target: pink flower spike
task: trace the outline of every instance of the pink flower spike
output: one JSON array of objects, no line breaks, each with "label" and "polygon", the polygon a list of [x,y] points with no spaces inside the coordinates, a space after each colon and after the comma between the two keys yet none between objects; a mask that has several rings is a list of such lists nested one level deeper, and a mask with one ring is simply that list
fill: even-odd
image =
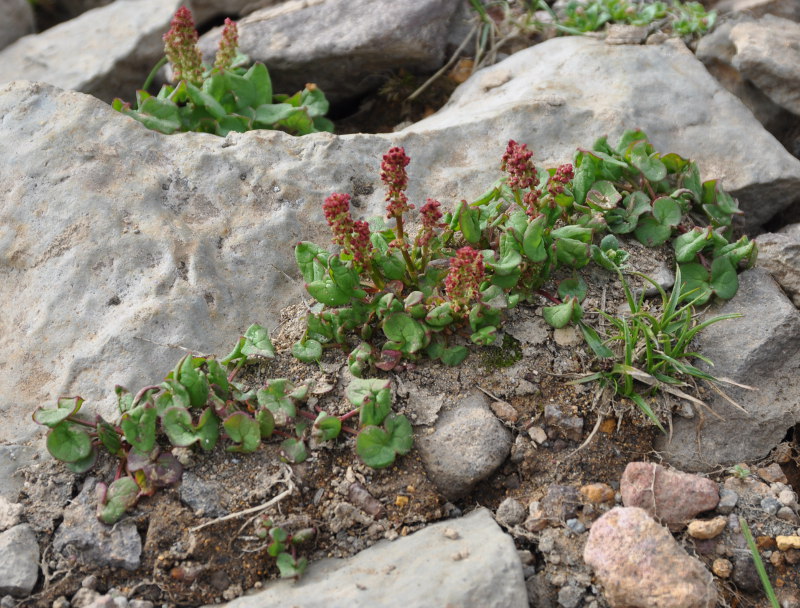
[{"label": "pink flower spike", "polygon": [[572,164],[568,163],[558,167],[555,174],[550,179],[548,183],[548,191],[553,197],[564,192],[564,185],[574,178],[574,172]]},{"label": "pink flower spike", "polygon": [[408,200],[404,192],[407,187],[408,179],[405,167],[409,164],[410,159],[405,153],[404,148],[398,147],[393,147],[383,157],[383,161],[381,165],[381,179],[387,187],[387,218],[398,218],[415,206],[408,204]]},{"label": "pink flower spike", "polygon": [[220,70],[225,70],[230,68],[237,53],[238,43],[238,28],[236,23],[229,18],[225,18],[224,26],[216,55],[214,67]]},{"label": "pink flower spike", "polygon": [[470,302],[478,297],[480,285],[483,281],[485,276],[485,271],[481,252],[469,246],[465,246],[458,250],[456,256],[450,260],[450,268],[445,281],[445,290],[452,303],[453,312],[458,312],[464,308],[468,307]]},{"label": "pink flower spike", "polygon": [[172,65],[175,82],[186,80],[191,83],[197,85],[201,84],[203,71],[201,54],[197,46],[198,37],[191,11],[183,5],[176,12],[171,22],[171,29],[162,37],[165,44],[165,54]]},{"label": "pink flower spike", "polygon": [[502,158],[501,165],[501,169],[509,174],[508,185],[513,189],[523,189],[532,188],[538,185],[539,181],[536,173],[536,169],[531,160],[533,152],[527,149],[527,144],[519,144],[513,140],[509,140],[506,151]]},{"label": "pink flower spike", "polygon": [[347,247],[349,244],[350,236],[353,230],[353,222],[349,212],[350,199],[350,195],[341,193],[334,193],[325,199],[323,206],[323,211],[327,221],[333,232],[333,242],[343,247]]}]

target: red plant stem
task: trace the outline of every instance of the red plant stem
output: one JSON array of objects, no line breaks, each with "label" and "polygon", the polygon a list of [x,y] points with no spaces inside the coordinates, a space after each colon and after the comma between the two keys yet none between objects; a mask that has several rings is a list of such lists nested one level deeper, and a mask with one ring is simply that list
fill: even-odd
[{"label": "red plant stem", "polygon": [[292,438],[293,436],[292,434],[282,431],[278,429],[273,429],[273,433],[279,436],[287,438]]},{"label": "red plant stem", "polygon": [[357,408],[343,415],[338,417],[341,422],[343,422],[356,415],[360,412],[360,408]]},{"label": "red plant stem", "polygon": [[228,378],[228,382],[232,382],[241,369],[244,364],[246,360],[246,357],[245,357],[239,361],[233,371],[229,374]]},{"label": "red plant stem", "polygon": [[122,475],[123,469],[123,465],[124,461],[125,460],[121,459],[118,464],[117,470],[114,479],[114,481],[118,480]]},{"label": "red plant stem", "polygon": [[85,426],[91,428],[96,429],[96,423],[90,423],[83,420],[81,420],[70,415],[65,419],[73,423]]},{"label": "red plant stem", "polygon": [[543,290],[536,290],[535,293],[547,299],[555,304],[562,304],[562,301],[558,298],[554,296]]},{"label": "red plant stem", "polygon": [[350,427],[343,425],[342,424],[341,430],[345,432],[354,436],[358,435],[358,431]]},{"label": "red plant stem", "polygon": [[315,421],[317,419],[316,418],[312,413],[301,410],[299,410],[297,414],[309,420]]}]

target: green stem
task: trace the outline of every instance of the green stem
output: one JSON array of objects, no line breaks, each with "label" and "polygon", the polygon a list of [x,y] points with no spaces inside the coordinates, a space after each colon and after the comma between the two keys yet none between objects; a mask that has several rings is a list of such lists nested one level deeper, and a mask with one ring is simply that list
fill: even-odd
[{"label": "green stem", "polygon": [[147,91],[151,85],[158,71],[167,63],[167,57],[162,57],[155,65],[151,71],[148,75],[142,86],[142,90]]},{"label": "green stem", "polygon": [[418,274],[415,266],[409,255],[406,247],[402,216],[396,216],[397,238],[401,252],[406,263],[407,269],[411,278],[415,283],[418,279]]}]

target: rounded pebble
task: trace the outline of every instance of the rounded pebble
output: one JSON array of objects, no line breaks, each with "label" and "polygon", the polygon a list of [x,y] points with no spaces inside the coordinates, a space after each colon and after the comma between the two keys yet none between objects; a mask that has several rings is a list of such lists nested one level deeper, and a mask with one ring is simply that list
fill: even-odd
[{"label": "rounded pebble", "polygon": [[566,523],[567,528],[577,535],[584,533],[586,529],[585,525],[581,521],[576,518],[573,518],[566,520],[565,525]]},{"label": "rounded pebble", "polygon": [[723,558],[718,558],[713,561],[712,567],[712,572],[720,578],[729,578],[732,572],[733,567],[732,563],[728,560]]},{"label": "rounded pebble", "polygon": [[777,514],[778,510],[780,509],[781,505],[776,498],[770,496],[765,498],[761,500],[760,505],[763,510],[769,515],[773,515]]},{"label": "rounded pebble", "polygon": [[797,496],[793,491],[789,489],[785,489],[780,492],[778,496],[778,500],[782,505],[791,507],[797,505]]},{"label": "rounded pebble", "polygon": [[726,517],[720,516],[709,520],[693,520],[688,525],[688,534],[692,537],[698,539],[711,539],[717,537],[725,529],[727,522]]},{"label": "rounded pebble", "polygon": [[776,514],[777,518],[794,524],[800,523],[800,518],[794,511],[791,507],[787,506],[783,506],[778,510]]},{"label": "rounded pebble", "polygon": [[517,500],[509,497],[502,501],[497,510],[496,515],[496,520],[502,525],[508,527],[512,527],[523,522],[527,515],[525,507]]}]

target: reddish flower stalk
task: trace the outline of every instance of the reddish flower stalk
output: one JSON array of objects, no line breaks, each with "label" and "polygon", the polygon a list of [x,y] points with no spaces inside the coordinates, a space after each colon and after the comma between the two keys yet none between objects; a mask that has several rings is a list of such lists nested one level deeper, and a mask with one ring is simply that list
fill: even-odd
[{"label": "reddish flower stalk", "polygon": [[436,230],[440,229],[445,225],[440,222],[443,215],[440,209],[441,203],[433,199],[428,198],[425,205],[421,206],[420,213],[422,220],[422,227],[417,237],[417,244],[421,247],[427,247],[434,235]]},{"label": "reddish flower stalk", "polygon": [[398,147],[392,147],[383,157],[380,176],[387,188],[387,195],[385,199],[388,203],[386,208],[387,218],[396,220],[396,239],[391,245],[400,249],[410,273],[415,277],[416,269],[409,255],[404,233],[403,214],[415,206],[410,204],[404,192],[407,187],[408,179],[405,167],[409,164],[410,159],[405,153],[404,148]]},{"label": "reddish flower stalk", "polygon": [[230,68],[237,53],[238,43],[238,32],[237,23],[226,17],[224,26],[215,59],[214,68],[221,70],[226,70]]},{"label": "reddish flower stalk", "polygon": [[555,174],[551,178],[548,183],[548,192],[554,197],[564,192],[564,185],[568,183],[574,178],[574,172],[572,164],[568,163],[558,167]]},{"label": "reddish flower stalk", "polygon": [[450,268],[445,281],[445,290],[452,303],[453,312],[458,312],[464,308],[468,307],[470,302],[478,297],[480,285],[484,279],[485,273],[481,251],[476,250],[469,246],[465,246],[458,250],[456,257],[450,259]]},{"label": "reddish flower stalk", "polygon": [[508,184],[512,189],[517,190],[532,188],[539,184],[539,180],[536,173],[536,169],[531,160],[533,152],[527,149],[527,144],[519,144],[513,140],[509,140],[506,150],[502,158],[501,165],[501,169],[509,174]]},{"label": "reddish flower stalk", "polygon": [[353,221],[349,211],[350,195],[341,193],[334,193],[324,200],[323,209],[326,219],[333,232],[333,242],[341,246],[344,253],[352,257],[355,263],[367,270],[377,286],[382,287],[383,283],[381,279],[374,274],[371,259],[373,248],[370,238],[370,230],[367,222],[361,220]]},{"label": "reddish flower stalk", "polygon": [[162,37],[165,44],[165,54],[172,65],[175,82],[186,80],[191,83],[197,85],[201,84],[203,71],[201,54],[197,46],[198,37],[191,11],[183,5],[176,12],[171,22],[171,29]]}]

